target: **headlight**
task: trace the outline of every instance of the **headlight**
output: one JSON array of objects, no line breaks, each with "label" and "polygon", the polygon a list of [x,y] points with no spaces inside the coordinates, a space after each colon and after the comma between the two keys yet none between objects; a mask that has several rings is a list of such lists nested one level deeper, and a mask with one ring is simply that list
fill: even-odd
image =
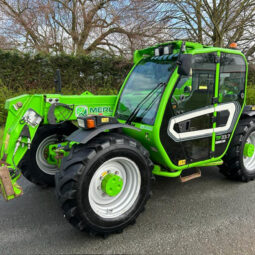
[{"label": "headlight", "polygon": [[96,116],[91,116],[89,117],[78,117],[77,119],[78,125],[80,128],[87,129],[91,129],[96,128],[97,124],[96,126]]},{"label": "headlight", "polygon": [[160,55],[159,48],[156,48],[155,51],[155,56],[159,56]]},{"label": "headlight", "polygon": [[155,56],[169,55],[173,53],[173,49],[172,45],[168,45],[166,46],[161,46],[155,49],[154,52]]},{"label": "headlight", "polygon": [[167,46],[165,47],[164,48],[164,55],[168,55],[172,54],[172,47],[171,46]]},{"label": "headlight", "polygon": [[114,117],[110,117],[98,115],[88,115],[90,116],[82,117],[82,116],[77,118],[78,126],[81,128],[86,129],[84,130],[93,129],[104,125],[115,124],[119,124],[118,120]]},{"label": "headlight", "polygon": [[82,128],[85,128],[85,123],[84,119],[78,118],[77,117],[78,126]]}]

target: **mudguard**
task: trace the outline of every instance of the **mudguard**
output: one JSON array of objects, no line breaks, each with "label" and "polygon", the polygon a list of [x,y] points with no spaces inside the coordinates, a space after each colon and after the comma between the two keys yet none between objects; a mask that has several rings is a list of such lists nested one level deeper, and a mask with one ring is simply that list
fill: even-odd
[{"label": "mudguard", "polygon": [[85,144],[92,139],[101,133],[102,133],[107,130],[112,130],[126,128],[135,130],[139,132],[140,131],[141,131],[140,129],[130,125],[117,123],[119,124],[107,124],[94,129],[89,130],[85,130],[81,128],[72,133],[71,135],[66,138],[67,140],[68,141],[73,142],[77,142],[83,144]]},{"label": "mudguard", "polygon": [[242,111],[242,116],[246,116],[251,117],[255,116],[255,106],[251,105],[247,105],[246,107],[245,105],[243,112]]}]

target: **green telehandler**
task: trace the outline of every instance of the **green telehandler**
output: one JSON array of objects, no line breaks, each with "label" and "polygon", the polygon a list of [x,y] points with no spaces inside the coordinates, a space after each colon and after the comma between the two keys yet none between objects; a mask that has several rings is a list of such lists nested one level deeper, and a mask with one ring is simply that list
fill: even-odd
[{"label": "green telehandler", "polygon": [[31,182],[40,186],[56,186],[56,195],[65,216],[70,223],[81,231],[105,236],[114,233],[119,233],[127,226],[135,223],[137,217],[143,210],[151,192],[150,182],[154,176],[179,177],[183,182],[201,176],[200,167],[219,166],[221,173],[228,178],[247,182],[255,178],[255,106],[246,106],[248,64],[245,57],[239,50],[232,48],[220,48],[205,46],[198,43],[179,41],[172,41],[134,52],[134,65],[123,84],[118,95],[94,95],[88,92],[78,95],[44,94],[24,95],[7,100],[5,107],[8,111],[1,152],[0,184],[4,199],[9,200],[22,195],[22,189],[16,182],[22,174]]}]

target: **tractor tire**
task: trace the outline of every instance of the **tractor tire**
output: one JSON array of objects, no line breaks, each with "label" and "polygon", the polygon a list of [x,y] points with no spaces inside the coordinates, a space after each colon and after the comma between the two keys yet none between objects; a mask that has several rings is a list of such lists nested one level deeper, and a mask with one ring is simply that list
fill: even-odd
[{"label": "tractor tire", "polygon": [[35,184],[42,187],[50,187],[55,186],[55,180],[54,175],[59,170],[57,166],[52,164],[49,164],[46,159],[45,153],[47,153],[47,146],[54,143],[63,142],[65,137],[69,135],[77,129],[75,126],[70,123],[65,123],[61,125],[46,125],[39,127],[35,136],[32,142],[30,150],[28,150],[19,165],[22,173],[26,179]]},{"label": "tractor tire", "polygon": [[[235,180],[246,182],[253,180],[255,177],[255,155],[254,151],[255,139],[255,119],[251,118],[248,118],[239,120],[238,126],[233,137],[229,148],[226,154],[223,159],[224,163],[220,168],[220,172],[225,176],[230,179]],[[252,144],[251,153],[249,157],[245,154],[247,154],[246,144]]]},{"label": "tractor tire", "polygon": [[[95,138],[87,144],[83,145],[75,145],[68,156],[63,159],[60,172],[56,173],[56,194],[59,201],[65,217],[72,225],[81,231],[84,231],[93,236],[98,235],[105,237],[113,233],[119,233],[130,224],[134,224],[138,216],[144,209],[146,203],[150,195],[150,184],[153,165],[149,157],[148,151],[144,149],[140,143],[133,139],[122,134],[108,133],[104,133]],[[103,183],[108,177],[115,178],[114,183],[118,178],[123,180],[123,185],[114,196],[103,189]]]}]

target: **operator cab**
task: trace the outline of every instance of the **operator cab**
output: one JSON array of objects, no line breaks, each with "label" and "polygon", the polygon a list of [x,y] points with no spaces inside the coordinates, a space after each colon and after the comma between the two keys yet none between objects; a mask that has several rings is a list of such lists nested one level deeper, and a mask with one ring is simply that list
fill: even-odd
[{"label": "operator cab", "polygon": [[[245,87],[247,64],[244,56],[240,51],[204,46],[200,44],[178,41],[150,48],[136,52],[134,57],[135,65],[122,89],[116,111],[117,118],[129,124],[138,125],[143,124],[151,126],[151,133],[146,132],[153,137],[143,145],[149,150],[153,159],[160,164],[172,169],[177,169],[181,167],[187,167],[197,162],[206,161],[212,161],[222,157],[226,149],[244,105]],[[160,149],[161,144],[168,156],[168,160],[160,159],[155,151]]]}]

